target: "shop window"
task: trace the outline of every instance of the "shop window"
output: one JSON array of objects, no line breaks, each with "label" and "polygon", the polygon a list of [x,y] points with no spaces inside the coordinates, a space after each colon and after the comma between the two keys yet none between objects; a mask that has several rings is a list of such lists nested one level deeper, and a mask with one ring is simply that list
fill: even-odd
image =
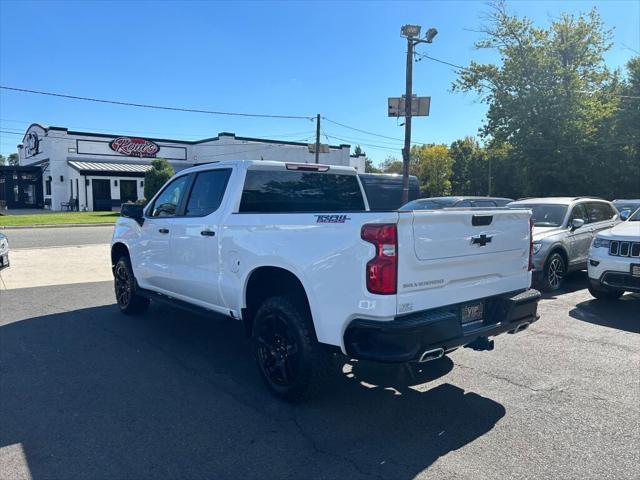
[{"label": "shop window", "polygon": [[45,195],[51,195],[51,180],[50,178],[45,181]]}]

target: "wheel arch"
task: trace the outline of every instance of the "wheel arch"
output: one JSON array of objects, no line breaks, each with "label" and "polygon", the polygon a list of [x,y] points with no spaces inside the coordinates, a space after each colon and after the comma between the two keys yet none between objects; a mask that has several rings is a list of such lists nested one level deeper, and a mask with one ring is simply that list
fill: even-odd
[{"label": "wheel arch", "polygon": [[117,242],[112,245],[111,250],[111,262],[112,270],[114,269],[117,262],[122,256],[127,256],[130,260],[130,255],[129,250],[127,245],[122,242]]},{"label": "wheel arch", "polygon": [[[254,318],[257,311],[262,302],[271,296],[284,295],[292,296],[300,301],[300,306],[305,309],[311,316],[311,311],[308,294],[299,276],[286,268],[273,266],[260,266],[251,271],[246,280],[243,297],[242,319],[245,327],[245,331],[249,337],[252,332]],[[314,326],[314,335],[316,334]]]},{"label": "wheel arch", "polygon": [[565,270],[568,271],[569,267],[569,260],[568,253],[563,245],[557,244],[550,249],[544,264],[546,269],[549,260],[554,253],[558,253],[562,257],[565,264]]}]

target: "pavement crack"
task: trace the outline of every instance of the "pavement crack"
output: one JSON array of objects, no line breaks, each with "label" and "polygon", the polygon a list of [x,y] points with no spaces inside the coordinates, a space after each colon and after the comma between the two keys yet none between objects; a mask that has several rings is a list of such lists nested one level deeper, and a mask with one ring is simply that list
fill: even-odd
[{"label": "pavement crack", "polygon": [[495,379],[501,380],[519,388],[527,389],[535,393],[564,392],[564,390],[558,387],[540,388],[535,388],[529,385],[517,382],[505,376],[500,375],[482,370],[477,369],[473,367],[459,363],[455,363],[459,368],[466,369],[476,372],[479,372],[488,376]]},{"label": "pavement crack", "polygon": [[292,407],[292,416],[291,420],[296,427],[299,433],[311,446],[314,452],[324,455],[340,459],[352,466],[356,471],[362,475],[375,478],[384,479],[385,477],[376,473],[368,472],[361,468],[356,461],[345,455],[343,455],[320,448],[313,436],[306,431],[299,421],[297,416],[295,407]]}]

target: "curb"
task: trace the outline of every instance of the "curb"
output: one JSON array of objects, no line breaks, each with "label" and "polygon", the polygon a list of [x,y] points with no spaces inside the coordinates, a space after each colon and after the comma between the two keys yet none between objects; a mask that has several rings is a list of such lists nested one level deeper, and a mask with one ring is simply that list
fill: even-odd
[{"label": "curb", "polygon": [[111,222],[112,223],[87,223],[83,224],[79,223],[67,224],[41,225],[34,225],[12,226],[4,226],[0,225],[0,230],[26,229],[39,228],[56,228],[79,227],[90,227],[111,226],[115,226],[115,223]]}]

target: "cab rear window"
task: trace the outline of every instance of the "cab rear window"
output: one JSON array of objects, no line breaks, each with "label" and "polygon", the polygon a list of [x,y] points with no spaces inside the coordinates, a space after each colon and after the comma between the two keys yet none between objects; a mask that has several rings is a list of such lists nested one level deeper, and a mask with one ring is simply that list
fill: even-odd
[{"label": "cab rear window", "polygon": [[248,170],[239,208],[240,213],[336,212],[365,211],[364,201],[356,175],[335,174],[328,172],[318,172],[279,170]]}]

